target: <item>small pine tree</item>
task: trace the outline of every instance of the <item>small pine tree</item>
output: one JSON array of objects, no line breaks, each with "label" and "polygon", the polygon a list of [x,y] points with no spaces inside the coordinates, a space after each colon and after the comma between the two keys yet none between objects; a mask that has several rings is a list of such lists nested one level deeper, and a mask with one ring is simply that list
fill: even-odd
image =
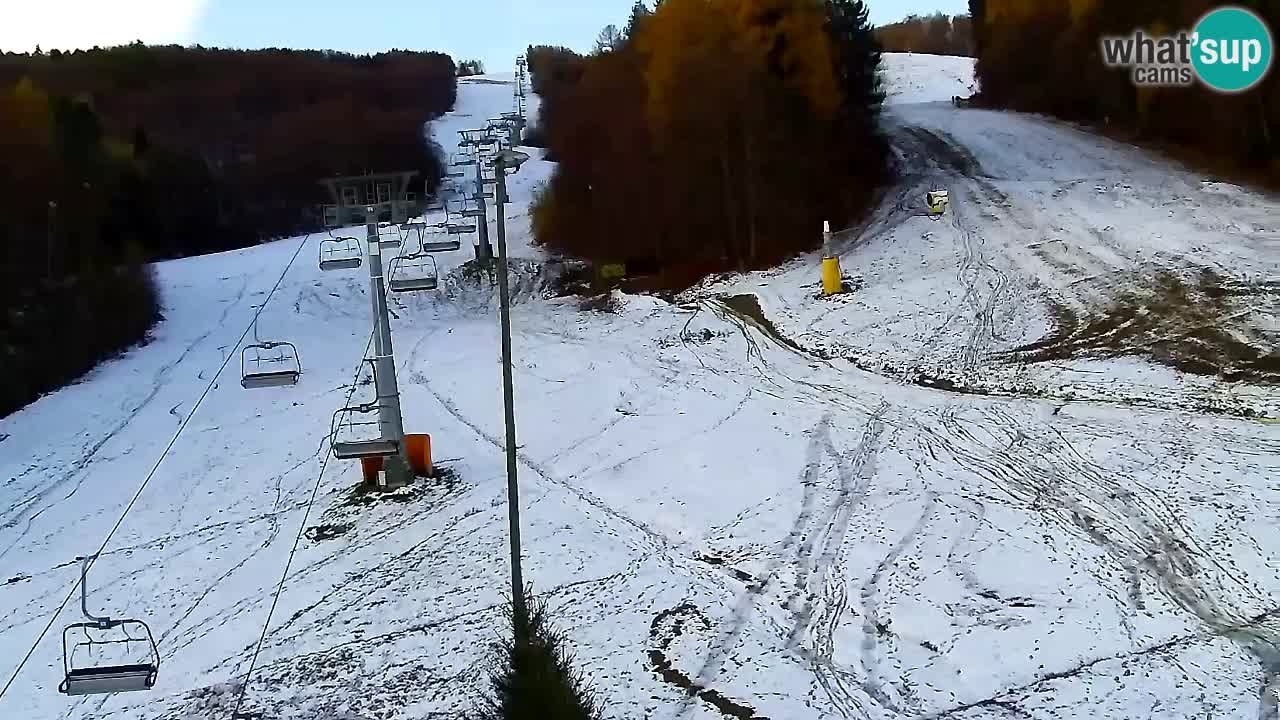
[{"label": "small pine tree", "polygon": [[827,28],[835,47],[838,80],[844,92],[844,101],[850,116],[864,118],[873,126],[880,112],[885,96],[879,72],[881,61],[881,47],[875,36],[869,17],[869,10],[863,0],[827,0]]},{"label": "small pine tree", "polygon": [[634,37],[644,20],[652,15],[652,11],[648,7],[642,0],[636,0],[632,8],[628,22],[623,32],[624,38],[629,41]]},{"label": "small pine tree", "polygon": [[986,32],[985,28],[986,18],[986,0],[969,0],[969,16],[971,21],[973,36],[974,56],[980,58],[986,45]]},{"label": "small pine tree", "polygon": [[[499,647],[503,665],[490,676],[490,694],[478,712],[477,720],[600,720],[599,704],[586,687],[582,673],[572,668],[573,658],[564,647],[563,637],[548,621],[545,603],[534,597],[526,601],[528,642],[518,643],[511,639],[504,640]],[[508,604],[507,617],[514,639],[516,623],[514,607]]]}]

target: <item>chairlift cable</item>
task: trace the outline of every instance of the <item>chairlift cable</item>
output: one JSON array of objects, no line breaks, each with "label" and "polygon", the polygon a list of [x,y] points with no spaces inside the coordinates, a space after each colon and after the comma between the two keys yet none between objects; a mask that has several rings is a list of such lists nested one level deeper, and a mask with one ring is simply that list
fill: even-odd
[{"label": "chairlift cable", "polygon": [[[330,453],[326,453],[323,461],[292,547],[287,559],[261,632],[237,696],[231,719],[236,720],[243,717],[240,712],[252,674],[254,670],[274,613],[286,582],[291,565],[301,540],[305,532],[311,511],[329,461],[334,456]],[[370,334],[365,350],[359,363],[344,405],[349,405],[359,385],[359,379],[377,332],[375,328]]]},{"label": "chairlift cable", "polygon": [[[97,552],[90,557],[85,572],[96,562],[143,492],[155,475],[161,465],[222,374],[234,353],[228,353],[218,371],[214,374],[188,414],[182,421],[167,445],[127,505],[114,525],[107,534]],[[81,580],[77,579],[8,680],[0,691],[0,699],[8,691],[47,633],[57,620],[71,598],[80,586]],[[263,304],[255,312],[251,325],[246,327],[236,345],[244,342],[259,316],[281,284],[284,278],[310,237],[309,233],[302,240],[272,288]]]}]

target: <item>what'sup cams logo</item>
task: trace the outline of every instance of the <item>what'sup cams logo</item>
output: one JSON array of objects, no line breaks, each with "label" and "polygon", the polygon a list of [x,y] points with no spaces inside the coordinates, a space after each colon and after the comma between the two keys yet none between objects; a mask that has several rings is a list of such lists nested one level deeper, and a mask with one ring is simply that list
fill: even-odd
[{"label": "what'sup cams logo", "polygon": [[1185,87],[1194,84],[1197,79],[1208,88],[1223,93],[1237,93],[1249,90],[1261,83],[1271,68],[1274,56],[1274,38],[1265,22],[1252,11],[1237,7],[1224,7],[1213,10],[1202,17],[1193,30],[1165,36],[1154,36],[1138,31],[1129,36],[1108,36],[1101,39],[1103,61],[1108,67],[1129,68],[1134,85],[1149,87]]}]

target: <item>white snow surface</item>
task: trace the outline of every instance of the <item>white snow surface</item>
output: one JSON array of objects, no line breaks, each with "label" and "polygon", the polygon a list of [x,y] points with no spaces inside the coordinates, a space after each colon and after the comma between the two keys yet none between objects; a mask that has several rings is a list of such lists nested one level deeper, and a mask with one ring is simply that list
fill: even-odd
[{"label": "white snow surface", "polygon": [[[1275,408],[1275,388],[1225,384],[1126,357],[1025,366],[1000,360],[1000,352],[1042,337],[1052,325],[1044,297],[1085,309],[1117,271],[1208,266],[1240,279],[1280,277],[1280,205],[1252,191],[1206,180],[1145,153],[1038,117],[953,108],[947,101],[971,82],[963,59],[888,55],[889,121],[898,153],[913,169],[887,197],[866,231],[839,237],[840,258],[861,289],[833,301],[817,298],[819,256],[810,254],[772,271],[714,278],[672,303],[623,295],[610,314],[539,293],[530,261],[521,265],[513,323],[525,576],[546,599],[610,718],[993,718],[1276,717],[1280,568],[1280,425],[1203,410],[1207,398],[1229,393],[1251,408]],[[347,400],[370,334],[366,270],[320,273],[316,237],[158,265],[166,315],[151,341],[0,422],[0,676],[6,681],[49,622],[53,624],[0,702],[4,720],[229,718],[296,534],[306,527],[245,693],[245,710],[280,719],[402,720],[465,717],[484,685],[508,582],[503,422],[495,293],[456,272],[469,250],[441,257],[442,291],[392,298],[397,365],[408,430],[431,433],[435,457],[453,479],[421,482],[388,498],[357,499],[358,465],[326,459],[330,415]],[[163,659],[153,691],[78,699],[61,696],[61,627],[80,618],[75,598],[54,616],[79,579],[74,557],[95,551],[160,458],[164,459],[92,569],[90,609],[148,621]],[[237,342],[287,266],[259,321],[260,335],[295,342],[305,370],[296,388],[244,391],[237,381]],[[436,125],[440,142],[510,108],[509,74],[460,82],[458,109]],[[513,258],[541,261],[529,243],[528,202],[553,167],[536,156],[513,180],[507,215]],[[996,394],[945,391],[908,382],[893,368],[912,367]],[[952,209],[938,222],[917,216],[918,195],[938,185],[951,189]],[[769,322],[760,323],[724,296],[754,294]],[[1059,245],[1051,257],[1030,248],[1051,238]]]}]

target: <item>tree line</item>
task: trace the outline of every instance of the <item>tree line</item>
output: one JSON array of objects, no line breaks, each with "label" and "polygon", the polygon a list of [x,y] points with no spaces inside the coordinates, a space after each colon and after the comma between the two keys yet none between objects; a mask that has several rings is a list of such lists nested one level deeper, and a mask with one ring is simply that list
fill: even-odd
[{"label": "tree line", "polygon": [[319,227],[318,203],[326,202],[318,178],[375,170],[415,170],[437,182],[442,166],[424,129],[426,122],[451,109],[455,99],[455,67],[448,55],[396,52],[372,56],[278,50],[252,52],[136,45],[116,48],[0,56],[0,315],[0,353],[7,375],[0,397],[1,416],[91,369],[99,361],[142,340],[159,315],[159,303],[146,261],[224,250]]},{"label": "tree line", "polygon": [[539,125],[533,132],[558,165],[531,212],[536,240],[551,249],[599,263],[626,263],[629,273],[654,273],[662,287],[683,288],[710,272],[765,267],[820,243],[823,219],[841,227],[864,209],[888,175],[888,150],[877,123],[883,96],[877,71],[881,56],[861,0],[663,0],[653,10],[637,1],[625,28],[605,28],[592,55],[583,56],[565,48],[533,47],[527,52],[533,88],[541,97]]},{"label": "tree line", "polygon": [[962,56],[972,56],[974,52],[973,36],[971,20],[968,15],[947,16],[941,12],[925,16],[912,15],[899,22],[878,27],[874,33],[885,51],[896,52]]},{"label": "tree line", "polygon": [[458,63],[456,72],[458,77],[465,77],[477,75],[481,75],[485,73],[485,67],[482,61],[474,59]]},{"label": "tree line", "polygon": [[[1222,95],[1203,87],[1135,87],[1127,70],[1104,66],[1100,39],[1105,36],[1127,36],[1139,29],[1152,36],[1193,29],[1199,18],[1219,4],[1205,0],[1131,0],[1124,2],[1100,2],[1096,0],[970,0],[970,13],[974,22],[980,100],[989,104],[1054,115],[1063,119],[1121,130],[1145,140],[1187,149],[1212,163],[1249,171],[1274,183],[1280,182],[1280,74],[1273,70],[1260,86],[1238,95]],[[1241,0],[1232,4],[1252,9],[1274,29],[1280,27],[1280,4],[1270,0]]]}]

